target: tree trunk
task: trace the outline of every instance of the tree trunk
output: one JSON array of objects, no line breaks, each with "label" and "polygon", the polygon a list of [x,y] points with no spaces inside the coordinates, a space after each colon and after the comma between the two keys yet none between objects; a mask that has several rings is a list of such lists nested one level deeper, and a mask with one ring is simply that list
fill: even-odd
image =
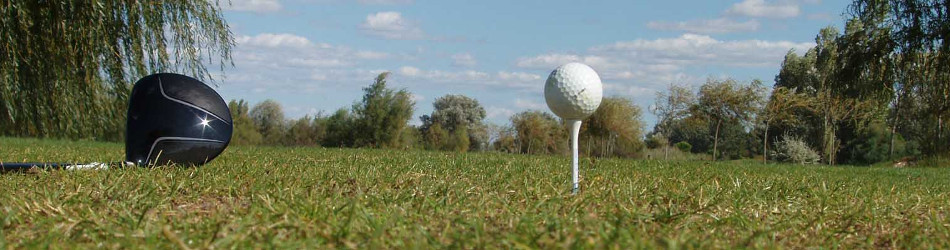
[{"label": "tree trunk", "polygon": [[943,145],[945,145],[942,140],[942,116],[939,114],[937,114],[938,119],[937,138],[937,144],[936,142],[937,147],[934,152],[938,152]]},{"label": "tree trunk", "polygon": [[717,156],[718,138],[722,121],[720,118],[717,122],[716,130],[714,138],[714,149],[712,158],[714,162],[715,161],[717,160]]},{"label": "tree trunk", "polygon": [[670,144],[669,146],[669,141],[667,138],[667,145],[664,145],[664,149],[665,153],[664,160],[667,161],[668,161],[669,153]]},{"label": "tree trunk", "polygon": [[768,153],[768,138],[769,124],[769,120],[766,120],[765,124],[765,128],[763,140],[763,163],[767,165]]},{"label": "tree trunk", "polygon": [[896,99],[895,108],[894,119],[891,125],[891,134],[889,140],[889,153],[888,158],[893,160],[894,156],[894,148],[896,129],[900,120],[900,107],[902,94],[898,91],[897,101]]}]

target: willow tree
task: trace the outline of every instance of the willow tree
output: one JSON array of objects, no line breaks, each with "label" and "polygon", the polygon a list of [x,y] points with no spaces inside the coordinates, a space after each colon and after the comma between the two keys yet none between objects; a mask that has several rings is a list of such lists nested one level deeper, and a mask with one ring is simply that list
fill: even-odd
[{"label": "willow tree", "polygon": [[881,31],[883,38],[892,43],[891,46],[873,47],[877,51],[860,61],[865,64],[871,64],[881,61],[889,61],[896,64],[894,73],[901,96],[916,97],[903,99],[895,109],[900,110],[915,106],[920,107],[919,112],[913,112],[911,120],[923,121],[926,132],[920,134],[916,140],[930,144],[928,153],[943,153],[947,151],[948,142],[944,137],[944,121],[950,114],[950,58],[950,17],[950,1],[942,0],[854,0],[849,7],[848,13],[863,30]]},{"label": "willow tree", "polygon": [[207,65],[220,65],[221,70],[231,62],[231,51],[234,41],[217,1],[205,0],[163,1],[57,1],[11,0],[0,3],[0,99],[0,135],[105,139],[118,140],[122,138],[128,98],[131,88],[131,83],[142,76],[158,72],[177,72],[205,80],[212,78]]}]

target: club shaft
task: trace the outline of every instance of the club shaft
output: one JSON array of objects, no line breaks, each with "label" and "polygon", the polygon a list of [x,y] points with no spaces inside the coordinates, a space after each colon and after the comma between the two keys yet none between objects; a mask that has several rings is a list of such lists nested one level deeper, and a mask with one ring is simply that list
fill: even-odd
[{"label": "club shaft", "polygon": [[579,132],[581,127],[582,121],[578,120],[573,120],[568,122],[572,123],[571,124],[571,139],[572,161],[572,194],[576,194],[579,187],[578,182],[578,163],[579,159],[578,150],[578,142]]},{"label": "club shaft", "polygon": [[116,163],[110,164],[94,162],[94,163],[83,164],[73,163],[0,163],[0,171],[6,172],[7,171],[19,171],[28,170],[34,168],[47,169],[64,169],[69,170],[92,169],[107,169],[111,166],[117,167],[128,166],[134,166],[130,163]]},{"label": "club shaft", "polygon": [[64,163],[0,163],[0,168],[4,171],[10,171],[25,170],[30,169],[35,167],[40,168],[49,168],[58,169],[63,168],[69,165]]}]

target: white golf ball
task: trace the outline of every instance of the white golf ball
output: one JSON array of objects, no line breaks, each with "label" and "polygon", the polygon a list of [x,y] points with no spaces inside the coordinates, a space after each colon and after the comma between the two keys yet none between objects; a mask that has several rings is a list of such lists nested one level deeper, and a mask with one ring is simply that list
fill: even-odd
[{"label": "white golf ball", "polygon": [[571,120],[581,120],[589,116],[595,112],[599,106],[602,100],[603,93],[601,80],[596,72],[590,67],[584,64],[578,63],[569,63],[561,66],[552,71],[547,80],[544,89],[545,98],[548,106],[555,114],[564,119]]}]

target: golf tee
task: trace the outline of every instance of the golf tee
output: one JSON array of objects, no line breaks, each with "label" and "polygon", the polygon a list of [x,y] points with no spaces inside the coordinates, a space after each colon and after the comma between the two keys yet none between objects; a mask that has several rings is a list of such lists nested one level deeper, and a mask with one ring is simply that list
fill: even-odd
[{"label": "golf tee", "polygon": [[582,121],[580,120],[570,120],[569,122],[571,125],[571,139],[572,161],[572,194],[576,194],[578,190],[578,157],[579,159],[578,150],[578,142],[579,132],[581,127]]}]

